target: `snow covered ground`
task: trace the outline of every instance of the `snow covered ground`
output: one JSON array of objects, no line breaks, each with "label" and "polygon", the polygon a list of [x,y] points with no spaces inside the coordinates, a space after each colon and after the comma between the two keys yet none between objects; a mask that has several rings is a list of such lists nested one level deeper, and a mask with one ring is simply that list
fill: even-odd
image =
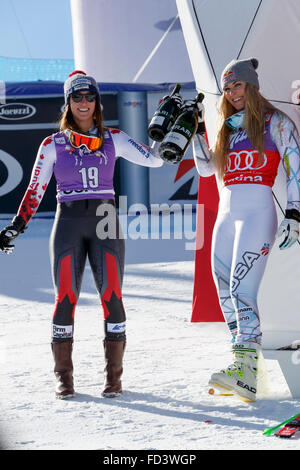
[{"label": "snow covered ground", "polygon": [[0,400],[0,429],[2,448],[13,450],[70,450],[74,449],[105,450],[133,450],[280,449],[300,449],[300,440],[287,440],[263,436],[263,430],[300,412],[300,400],[292,399],[276,361],[266,361],[273,389],[271,395],[262,395],[254,404],[247,404],[231,397],[217,397],[207,394],[207,382],[212,372],[228,364],[231,360],[228,335],[224,323],[191,323],[194,266],[193,253],[184,250],[182,241],[154,240],[127,240],[127,261],[124,288],[124,303],[127,311],[128,341],[125,357],[123,382],[124,394],[121,398],[105,399],[101,397],[103,379],[102,312],[88,264],[75,317],[74,365],[76,396],[73,400],[63,401],[54,399],[54,379],[52,358],[50,348],[50,326],[54,297],[48,257],[48,239],[52,220],[34,220],[25,234],[16,241],[16,250],[9,256],[0,253]]}]

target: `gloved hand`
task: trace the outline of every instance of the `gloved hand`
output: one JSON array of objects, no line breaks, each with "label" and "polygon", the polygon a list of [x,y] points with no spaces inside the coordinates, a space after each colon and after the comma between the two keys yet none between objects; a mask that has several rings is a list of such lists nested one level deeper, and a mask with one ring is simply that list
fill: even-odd
[{"label": "gloved hand", "polygon": [[284,239],[278,247],[282,250],[290,247],[297,241],[299,234],[299,222],[293,219],[285,218],[281,223],[278,229],[276,236],[279,237],[284,234]]},{"label": "gloved hand", "polygon": [[13,251],[15,245],[11,243],[27,228],[25,222],[21,216],[16,216],[12,221],[12,223],[4,228],[0,233],[0,250],[7,254],[11,254]]}]

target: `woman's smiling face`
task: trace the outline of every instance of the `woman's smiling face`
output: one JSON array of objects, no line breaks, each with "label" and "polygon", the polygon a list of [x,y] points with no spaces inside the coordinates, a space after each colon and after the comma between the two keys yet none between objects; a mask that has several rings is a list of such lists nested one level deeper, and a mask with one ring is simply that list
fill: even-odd
[{"label": "woman's smiling face", "polygon": [[239,111],[245,108],[246,92],[246,82],[240,81],[236,81],[230,83],[224,87],[223,92],[226,98],[231,105],[238,111]]},{"label": "woman's smiling face", "polygon": [[[75,102],[72,98],[71,94],[70,101],[70,105],[71,111],[73,115],[74,120],[82,131],[87,131],[91,127],[93,123],[93,119],[96,103],[96,101],[90,102],[85,99],[85,97],[79,102]],[[77,94],[85,95],[90,92],[84,91]]]}]

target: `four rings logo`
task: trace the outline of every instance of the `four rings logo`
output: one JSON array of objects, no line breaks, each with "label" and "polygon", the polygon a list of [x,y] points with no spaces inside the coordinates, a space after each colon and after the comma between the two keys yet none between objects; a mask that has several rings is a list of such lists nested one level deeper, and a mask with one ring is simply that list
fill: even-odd
[{"label": "four rings logo", "polygon": [[36,112],[36,108],[33,106],[29,104],[23,103],[9,103],[0,106],[0,117],[1,119],[10,120],[16,120],[25,119],[33,116]]},{"label": "four rings logo", "polygon": [[226,171],[229,172],[233,172],[237,170],[241,171],[248,170],[255,170],[260,169],[266,166],[267,162],[267,157],[264,153],[264,159],[261,165],[258,167],[258,151],[251,151],[243,150],[239,152],[230,152],[228,156]]}]

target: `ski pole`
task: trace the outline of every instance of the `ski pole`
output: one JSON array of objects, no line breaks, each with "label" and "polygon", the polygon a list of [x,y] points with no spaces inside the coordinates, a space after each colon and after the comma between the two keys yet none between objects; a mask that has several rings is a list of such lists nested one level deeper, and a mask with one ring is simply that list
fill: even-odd
[{"label": "ski pole", "polygon": [[286,424],[290,421],[294,419],[298,416],[299,416],[299,413],[296,414],[296,415],[290,418],[275,426],[270,428],[266,428],[263,433],[264,435],[269,436],[271,435],[273,431],[274,431],[281,426],[285,425]]}]

